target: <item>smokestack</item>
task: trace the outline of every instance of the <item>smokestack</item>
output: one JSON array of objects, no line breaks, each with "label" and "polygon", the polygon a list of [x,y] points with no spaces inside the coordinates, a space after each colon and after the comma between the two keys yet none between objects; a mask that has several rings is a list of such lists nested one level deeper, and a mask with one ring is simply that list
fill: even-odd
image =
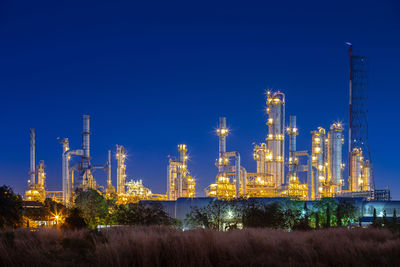
[{"label": "smokestack", "polygon": [[30,173],[29,171],[30,177],[30,184],[35,184],[35,129],[33,128],[31,129],[30,130]]},{"label": "smokestack", "polygon": [[85,162],[87,166],[84,166],[84,168],[88,168],[90,157],[90,116],[88,115],[83,115],[83,123],[82,142],[82,148],[84,152],[84,154],[83,156],[86,162]]},{"label": "smokestack", "polygon": [[111,150],[108,150],[108,177],[107,182],[110,187],[112,185],[111,176]]}]

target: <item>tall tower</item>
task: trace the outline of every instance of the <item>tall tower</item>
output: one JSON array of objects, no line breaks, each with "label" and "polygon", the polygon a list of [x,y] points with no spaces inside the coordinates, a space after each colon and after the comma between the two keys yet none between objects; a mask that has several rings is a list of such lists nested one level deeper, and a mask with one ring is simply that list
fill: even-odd
[{"label": "tall tower", "polygon": [[[368,137],[368,92],[367,88],[368,76],[368,62],[366,57],[353,55],[352,43],[347,43],[349,46],[349,61],[350,65],[349,82],[349,138],[348,149],[349,161],[348,165],[349,169],[349,178],[351,177],[352,171],[352,166],[351,157],[352,153],[355,148],[362,151],[365,163],[369,171],[371,172],[371,158]],[[371,181],[371,183],[374,183],[372,174],[370,172]],[[370,185],[371,189],[373,189],[375,185]]]},{"label": "tall tower", "polygon": [[267,171],[272,174],[272,178],[274,183],[276,187],[281,187],[284,183],[284,143],[285,131],[284,127],[285,123],[285,95],[279,91],[274,93],[267,91],[267,110],[268,118],[267,122],[268,128],[268,135],[266,139],[267,143],[267,147],[270,153],[271,153],[268,160],[267,165]]}]

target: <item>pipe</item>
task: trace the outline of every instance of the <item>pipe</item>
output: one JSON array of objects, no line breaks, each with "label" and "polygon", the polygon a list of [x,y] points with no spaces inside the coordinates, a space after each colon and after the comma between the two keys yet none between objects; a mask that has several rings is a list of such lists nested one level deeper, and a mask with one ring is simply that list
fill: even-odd
[{"label": "pipe", "polygon": [[240,180],[240,163],[241,165],[240,158],[240,154],[238,152],[234,152],[235,154],[235,165],[236,187],[236,198],[239,198],[239,194]]},{"label": "pipe", "polygon": [[308,192],[308,200],[314,200],[315,198],[315,192],[313,187],[314,183],[313,184],[312,165],[312,155],[310,154],[307,156],[308,160],[307,164],[308,166],[307,174]]},{"label": "pipe", "polygon": [[72,187],[73,185],[69,175],[69,166],[70,156],[72,155],[76,155],[83,156],[85,152],[81,149],[77,149],[79,150],[70,150],[63,152],[63,192],[64,204],[65,206],[69,206],[71,201],[72,193]]},{"label": "pipe", "polygon": [[88,169],[90,166],[90,116],[88,115],[83,115],[83,123],[82,142],[82,148],[84,152],[82,160],[83,167],[84,169]]},{"label": "pipe", "polygon": [[30,170],[29,175],[30,173],[30,180],[29,184],[32,185],[36,184],[35,179],[35,173],[36,175],[35,166],[35,129],[33,128],[31,129],[30,130]]},{"label": "pipe", "polygon": [[107,164],[108,176],[107,182],[108,186],[111,186],[112,185],[111,176],[111,150],[108,150],[108,160]]},{"label": "pipe", "polygon": [[246,169],[242,166],[241,165],[242,175],[242,194],[244,198],[246,195],[246,191],[247,177],[247,173]]}]

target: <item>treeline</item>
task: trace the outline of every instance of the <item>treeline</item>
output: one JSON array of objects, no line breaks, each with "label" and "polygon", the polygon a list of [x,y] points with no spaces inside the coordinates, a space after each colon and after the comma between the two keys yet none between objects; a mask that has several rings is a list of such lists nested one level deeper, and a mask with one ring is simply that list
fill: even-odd
[{"label": "treeline", "polygon": [[[255,199],[225,201],[216,199],[211,201],[207,206],[201,208],[197,207],[193,207],[187,216],[185,222],[185,226],[189,228],[205,228],[223,231],[238,228],[268,228],[292,230],[308,230],[321,228],[340,227],[346,226],[351,227],[362,226],[362,216],[353,199],[345,198],[333,199],[335,198],[324,198],[310,204],[306,202],[286,199],[266,204]],[[394,210],[393,218],[389,219],[385,215],[381,218],[377,218],[375,210],[372,227],[378,228],[382,227],[387,228],[395,232],[399,232],[399,227],[397,223],[396,211]]]},{"label": "treeline", "polygon": [[44,203],[40,206],[30,207],[24,207],[22,198],[13,192],[11,188],[3,185],[0,189],[0,229],[10,229],[22,227],[35,227],[32,222],[39,221],[50,221],[54,222],[55,226],[67,229],[78,229],[87,228],[94,229],[101,225],[105,226],[116,225],[139,225],[143,226],[158,225],[163,225],[172,226],[179,225],[178,221],[170,217],[163,209],[160,203],[144,205],[137,203],[122,205],[117,205],[116,196],[110,199],[106,199],[98,191],[92,190],[88,190],[84,191],[80,190],[76,191],[76,197],[74,206],[69,208],[50,199],[46,199]]},{"label": "treeline", "polygon": [[[190,212],[182,222],[172,218],[166,213],[160,203],[145,204],[135,203],[121,205],[117,204],[116,195],[107,200],[96,190],[77,191],[73,207],[68,208],[48,198],[41,206],[33,207],[23,207],[23,202],[21,197],[13,192],[11,188],[3,185],[0,189],[0,229],[23,227],[35,227],[32,222],[39,221],[53,221],[56,226],[68,229],[79,229],[84,228],[95,229],[100,225],[104,226],[119,225],[133,225],[142,226],[159,225],[189,228],[204,228],[224,231],[239,228],[267,228],[293,230],[303,230],[347,226],[354,227],[361,226],[361,219],[362,215],[352,199],[344,198],[339,199],[325,198],[311,203],[300,201],[285,199],[266,204],[256,199],[242,199],[229,201],[214,199],[210,200],[209,204],[203,207],[192,207]],[[394,232],[399,232],[395,209],[392,218],[387,218],[385,211],[382,217],[377,217],[375,209],[371,227],[378,228],[387,228]]]}]

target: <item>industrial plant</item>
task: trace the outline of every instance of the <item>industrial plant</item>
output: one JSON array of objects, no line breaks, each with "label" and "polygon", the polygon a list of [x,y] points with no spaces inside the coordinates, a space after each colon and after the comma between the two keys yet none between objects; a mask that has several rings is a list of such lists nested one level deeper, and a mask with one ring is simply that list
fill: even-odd
[{"label": "industrial plant", "polygon": [[[262,198],[284,197],[302,200],[315,200],[327,197],[361,197],[368,200],[374,199],[383,200],[391,199],[388,190],[375,190],[374,177],[368,141],[367,100],[367,61],[365,57],[353,55],[352,47],[349,43],[350,72],[349,83],[349,113],[348,148],[344,150],[345,130],[343,122],[332,122],[328,128],[316,126],[312,132],[300,133],[297,127],[297,117],[291,114],[286,121],[285,107],[287,99],[284,93],[278,90],[266,92],[266,138],[261,143],[254,145],[253,156],[256,163],[256,170],[249,171],[242,165],[240,151],[228,151],[227,142],[230,131],[225,117],[220,117],[216,134],[219,139],[219,153],[215,164],[217,169],[215,181],[205,189],[205,195],[212,198],[225,199],[264,197]],[[35,129],[30,129],[30,167],[28,189],[25,194],[25,200],[42,202],[48,197],[69,207],[73,204],[76,190],[96,190],[108,198],[116,198],[119,204],[133,203],[143,200],[161,201],[165,200],[174,201],[180,198],[196,198],[196,180],[190,173],[188,163],[188,146],[182,143],[177,146],[178,157],[169,159],[166,175],[166,194],[156,194],[144,185],[142,180],[128,180],[126,173],[126,149],[121,145],[116,145],[115,153],[116,167],[116,176],[113,181],[112,168],[112,152],[108,150],[108,159],[103,166],[95,166],[91,164],[90,144],[90,115],[83,115],[82,147],[71,148],[68,138],[61,139],[62,167],[62,191],[47,191],[45,167],[43,160],[36,167],[35,154]],[[309,150],[297,150],[296,139],[299,134],[309,135]],[[94,175],[98,169],[107,173],[107,184],[104,188],[98,184]],[[343,154],[348,152],[348,162],[344,163]],[[286,154],[285,147],[289,148]]]}]

